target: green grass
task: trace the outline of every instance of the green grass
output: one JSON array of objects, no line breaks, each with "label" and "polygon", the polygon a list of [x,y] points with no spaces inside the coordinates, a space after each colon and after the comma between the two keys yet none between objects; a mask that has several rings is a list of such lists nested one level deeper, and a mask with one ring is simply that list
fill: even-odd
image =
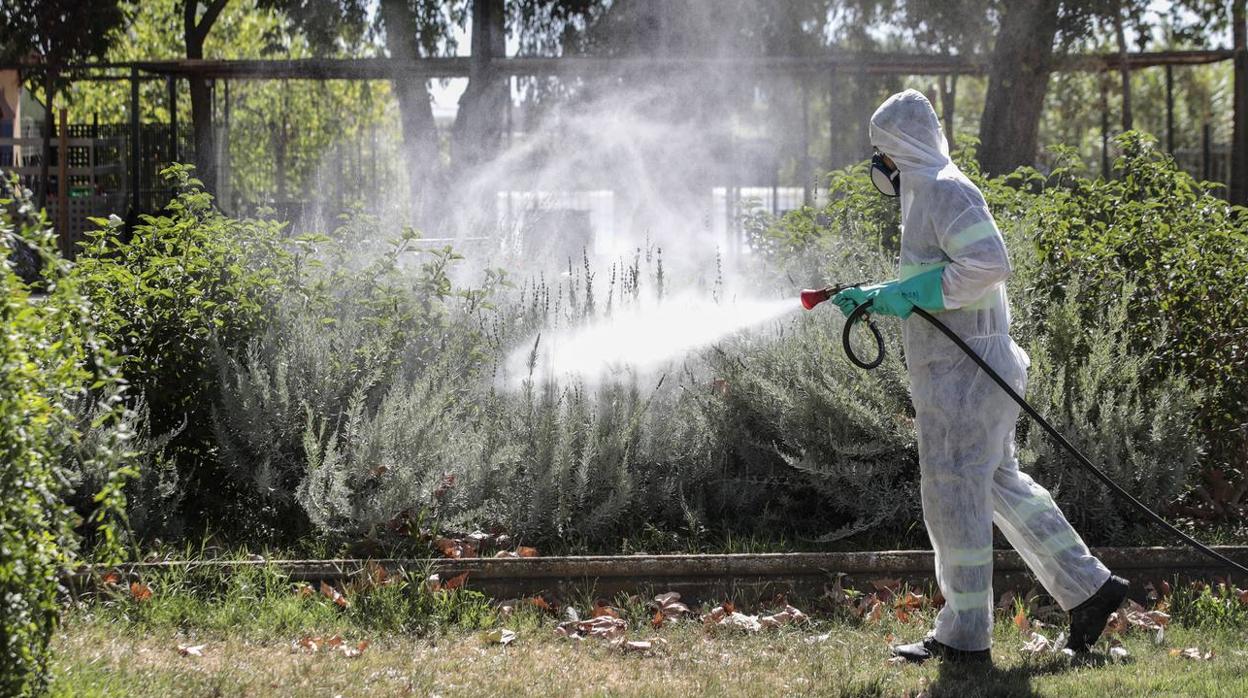
[{"label": "green grass", "polygon": [[[167,574],[143,580],[152,596],[138,601],[125,586],[71,603],[54,643],[53,696],[176,696],[599,695],[688,696],[702,695],[961,696],[1248,695],[1248,615],[1235,595],[1181,590],[1173,600],[1174,619],[1160,645],[1151,634],[1136,630],[1121,638],[1130,656],[1110,662],[1105,644],[1084,660],[1053,653],[1033,655],[1021,651],[1025,639],[1004,613],[997,627],[992,669],[961,669],[934,662],[920,667],[888,663],[889,641],[920,638],[931,624],[932,610],[921,611],[906,624],[889,615],[879,623],[862,622],[815,600],[796,603],[815,617],[810,623],[755,634],[704,628],[697,618],[653,630],[644,598],[614,600],[629,622],[628,639],[661,638],[666,642],[645,653],[627,653],[600,640],[571,641],[554,635],[557,619],[522,601],[510,615],[475,592],[429,592],[419,574],[384,586],[348,592],[349,606],[343,609],[319,593],[305,594],[272,570],[255,570],[225,579],[208,572]],[[301,637],[339,635],[351,646],[365,640],[371,644],[356,659],[326,650],[313,654],[294,646]],[[501,626],[516,631],[518,638],[506,648],[486,640],[487,630]],[[1215,652],[1211,660],[1201,662],[1170,653],[1189,646]],[[590,589],[568,601],[585,613],[594,598]],[[203,657],[181,656],[178,645],[204,645]],[[1041,629],[1051,640],[1060,628]]]},{"label": "green grass", "polygon": [[[1248,667],[1242,632],[1205,632],[1175,628],[1166,646],[1157,647],[1144,634],[1125,638],[1130,657],[1112,664],[1101,653],[1084,662],[1058,655],[1027,656],[1020,652],[1022,637],[1010,623],[997,628],[994,667],[982,671],[940,665],[900,666],[887,663],[888,634],[921,635],[923,625],[866,627],[823,621],[806,627],[749,635],[728,632],[706,633],[697,621],[655,632],[630,632],[636,638],[662,637],[668,643],[647,654],[626,654],[598,640],[575,642],[554,637],[551,624],[520,629],[517,640],[505,648],[485,641],[481,632],[456,631],[425,636],[345,630],[344,636],[351,644],[367,638],[372,644],[354,660],[334,653],[309,654],[291,649],[299,633],[257,639],[252,633],[188,629],[124,627],[82,617],[71,620],[55,640],[54,696],[274,695],[617,695],[662,696],[721,695],[762,696],[782,695],[885,696],[912,694],[963,696],[1247,695]],[[1170,647],[1196,646],[1216,652],[1209,662],[1170,656]],[[179,656],[178,644],[205,644],[204,657]]]}]

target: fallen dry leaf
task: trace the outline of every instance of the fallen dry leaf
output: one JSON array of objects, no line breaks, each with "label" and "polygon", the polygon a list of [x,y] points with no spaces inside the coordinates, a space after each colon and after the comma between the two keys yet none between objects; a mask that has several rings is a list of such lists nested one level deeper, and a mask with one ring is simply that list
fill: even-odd
[{"label": "fallen dry leaf", "polygon": [[334,635],[326,638],[319,636],[305,636],[291,644],[294,651],[314,654],[324,650],[336,651],[348,658],[358,658],[370,644],[367,640],[361,641],[353,645],[349,644],[339,635]]},{"label": "fallen dry leaf", "polygon": [[1027,619],[1027,616],[1025,610],[1020,609],[1013,618],[1013,622],[1019,632],[1025,634],[1031,631],[1031,626]]},{"label": "fallen dry leaf", "polygon": [[733,603],[726,602],[714,608],[702,617],[702,621],[705,627],[709,628],[719,626],[740,629],[749,632],[757,632],[761,630],[762,626],[757,616],[747,615],[736,611]]},{"label": "fallen dry leaf", "polygon": [[1021,648],[1024,653],[1037,654],[1054,649],[1054,646],[1047,637],[1038,632],[1033,631],[1030,637]]},{"label": "fallen dry leaf", "polygon": [[667,644],[667,641],[661,638],[653,638],[648,640],[627,641],[617,640],[618,646],[625,652],[645,652]]},{"label": "fallen dry leaf", "polygon": [[1133,600],[1128,602],[1128,606],[1125,612],[1125,617],[1128,623],[1146,630],[1155,631],[1167,626],[1170,618],[1168,614],[1158,610],[1149,611]]},{"label": "fallen dry leaf", "polygon": [[657,629],[667,622],[675,620],[681,616],[690,613],[690,609],[680,600],[681,596],[678,592],[671,591],[655,597],[653,604],[656,610],[651,622],[652,626]]},{"label": "fallen dry leaf", "polygon": [[491,644],[499,644],[506,646],[515,640],[517,636],[515,632],[511,630],[503,628],[498,628],[485,634],[484,639]]},{"label": "fallen dry leaf", "polygon": [[651,626],[656,630],[661,628],[667,620],[667,618],[661,610],[657,610],[651,620]]},{"label": "fallen dry leaf", "polygon": [[884,602],[878,599],[875,599],[872,604],[869,611],[866,616],[867,620],[872,623],[878,623],[882,621],[885,608]]},{"label": "fallen dry leaf", "polygon": [[617,618],[621,618],[619,611],[608,605],[606,601],[599,599],[594,602],[594,606],[591,612],[590,618],[606,617]]},{"label": "fallen dry leaf", "polygon": [[182,656],[202,657],[206,645],[191,645],[177,644],[177,652]]},{"label": "fallen dry leaf", "polygon": [[396,578],[382,565],[373,561],[369,561],[366,565],[365,569],[366,585],[371,587],[384,586],[397,582]]},{"label": "fallen dry leaf", "polygon": [[555,629],[555,634],[572,639],[581,639],[585,637],[590,637],[604,639],[613,639],[621,637],[625,634],[627,627],[627,622],[622,619],[609,616],[600,616],[592,619],[577,621],[567,621],[559,624]]},{"label": "fallen dry leaf", "polygon": [[332,600],[338,606],[343,609],[350,607],[350,602],[333,586],[325,582],[321,582],[320,591],[322,595]]},{"label": "fallen dry leaf", "polygon": [[1112,613],[1108,619],[1104,632],[1108,634],[1121,634],[1127,631],[1130,627],[1123,613],[1117,611]]},{"label": "fallen dry leaf", "polygon": [[129,586],[129,590],[132,598],[136,601],[142,603],[150,600],[152,596],[152,590],[148,585],[138,582],[132,582]]},{"label": "fallen dry leaf", "polygon": [[1207,661],[1213,658],[1214,654],[1211,650],[1202,653],[1198,647],[1189,647],[1184,649],[1175,648],[1170,650],[1169,654],[1173,657],[1181,656],[1190,659],[1198,661]]},{"label": "fallen dry leaf", "polygon": [[808,617],[800,610],[790,605],[786,605],[785,610],[778,613],[759,618],[759,622],[762,627],[772,628],[792,623],[799,624],[808,620]]},{"label": "fallen dry leaf", "polygon": [[890,601],[896,593],[901,589],[901,578],[883,578],[870,581],[872,585],[875,588],[879,598],[883,601]]},{"label": "fallen dry leaf", "polygon": [[756,615],[749,615],[734,611],[718,624],[738,628],[750,632],[759,632],[763,627]]},{"label": "fallen dry leaf", "polygon": [[472,540],[456,539],[442,537],[434,540],[434,547],[445,557],[456,559],[465,558],[472,558],[477,556],[477,546]]}]

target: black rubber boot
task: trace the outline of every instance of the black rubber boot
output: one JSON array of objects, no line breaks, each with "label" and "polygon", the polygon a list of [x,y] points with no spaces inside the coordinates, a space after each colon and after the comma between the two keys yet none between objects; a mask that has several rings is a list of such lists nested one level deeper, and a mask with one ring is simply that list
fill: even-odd
[{"label": "black rubber boot", "polygon": [[1070,611],[1070,635],[1067,647],[1076,652],[1087,652],[1100,637],[1110,616],[1123,604],[1128,592],[1129,584],[1127,580],[1111,575],[1109,579],[1088,599]]},{"label": "black rubber boot", "polygon": [[896,645],[891,648],[893,656],[901,657],[910,662],[921,663],[932,658],[938,658],[953,663],[965,663],[972,664],[987,663],[991,661],[990,650],[968,651],[954,648],[939,642],[931,635],[919,642],[901,645]]}]

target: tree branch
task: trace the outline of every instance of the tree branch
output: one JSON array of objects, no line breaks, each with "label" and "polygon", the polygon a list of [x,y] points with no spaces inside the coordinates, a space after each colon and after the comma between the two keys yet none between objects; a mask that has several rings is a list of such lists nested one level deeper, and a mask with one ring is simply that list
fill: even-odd
[{"label": "tree branch", "polygon": [[230,0],[211,0],[203,16],[196,23],[195,14],[200,0],[185,0],[184,11],[184,26],[188,39],[194,39],[201,47],[213,25]]}]

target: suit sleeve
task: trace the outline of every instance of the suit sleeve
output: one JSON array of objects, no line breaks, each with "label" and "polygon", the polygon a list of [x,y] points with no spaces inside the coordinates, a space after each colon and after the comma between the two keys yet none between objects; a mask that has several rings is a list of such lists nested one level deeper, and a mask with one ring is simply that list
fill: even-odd
[{"label": "suit sleeve", "polygon": [[1009,277],[1012,269],[1003,238],[982,197],[973,197],[979,201],[972,201],[944,225],[937,221],[937,236],[940,247],[949,260],[942,276],[942,290],[946,309],[955,309],[971,304]]}]

